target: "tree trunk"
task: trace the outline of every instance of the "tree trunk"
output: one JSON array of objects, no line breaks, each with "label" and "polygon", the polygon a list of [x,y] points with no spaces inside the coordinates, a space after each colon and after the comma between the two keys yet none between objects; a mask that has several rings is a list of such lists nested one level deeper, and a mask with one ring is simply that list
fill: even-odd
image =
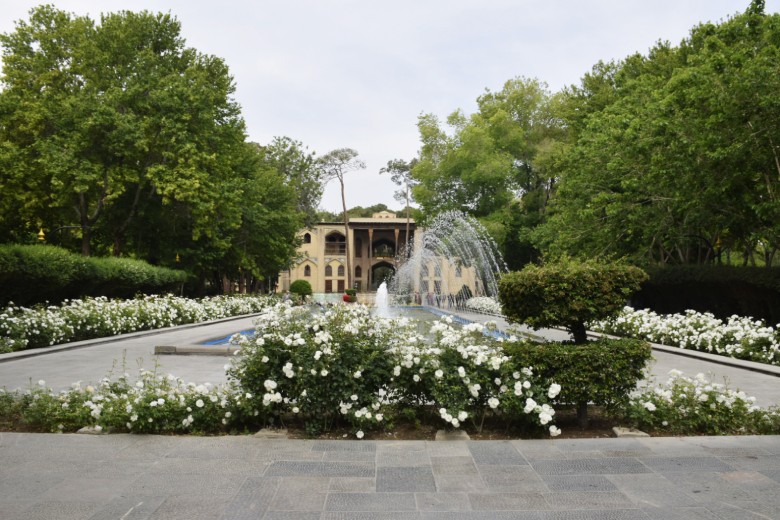
[{"label": "tree trunk", "polygon": [[588,342],[587,337],[587,332],[584,323],[579,322],[571,325],[570,330],[574,343],[578,345],[586,344]]},{"label": "tree trunk", "polygon": [[343,177],[340,181],[343,212],[345,232],[345,244],[346,266],[346,273],[345,289],[352,289],[351,282],[352,270],[350,256],[349,222],[346,205],[345,196],[345,191]]},{"label": "tree trunk", "polygon": [[588,422],[587,414],[588,406],[588,402],[581,402],[577,404],[577,416],[578,426],[582,429],[587,428]]}]

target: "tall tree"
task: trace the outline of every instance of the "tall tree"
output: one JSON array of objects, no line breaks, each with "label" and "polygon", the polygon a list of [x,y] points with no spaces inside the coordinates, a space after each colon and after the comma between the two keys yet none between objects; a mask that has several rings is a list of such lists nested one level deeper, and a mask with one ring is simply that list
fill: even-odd
[{"label": "tall tree", "polygon": [[401,159],[394,159],[387,162],[387,166],[380,169],[380,174],[387,173],[391,174],[391,180],[401,188],[394,193],[395,200],[399,202],[404,203],[406,223],[405,236],[406,242],[404,250],[405,255],[410,255],[410,215],[412,198],[412,189],[417,183],[413,177],[411,172],[418,159],[413,159],[409,162]]},{"label": "tall tree", "polygon": [[352,271],[350,256],[349,219],[346,205],[345,190],[345,177],[348,172],[365,169],[366,165],[363,161],[358,158],[359,154],[356,150],[348,148],[342,148],[333,150],[320,158],[320,166],[322,170],[322,177],[326,183],[332,180],[337,179],[340,185],[346,246],[346,287],[351,289]]},{"label": "tall tree", "polygon": [[215,210],[222,205],[223,188],[234,174],[228,167],[244,138],[244,125],[238,106],[232,99],[235,87],[224,61],[185,47],[179,22],[165,14],[123,12],[103,15],[98,25],[87,17],[71,15],[48,5],[32,9],[29,22],[19,22],[14,32],[0,36],[3,47],[3,88],[0,97],[0,185],[22,201],[21,219],[8,216],[15,208],[3,204],[0,224],[18,226],[3,233],[9,238],[21,237],[33,226],[80,228],[82,254],[90,254],[95,235],[111,241],[114,254],[121,254],[131,233],[151,223],[137,221],[140,214],[164,216],[166,209],[182,208],[187,217],[192,241],[204,236],[219,241],[220,218],[238,218]]}]

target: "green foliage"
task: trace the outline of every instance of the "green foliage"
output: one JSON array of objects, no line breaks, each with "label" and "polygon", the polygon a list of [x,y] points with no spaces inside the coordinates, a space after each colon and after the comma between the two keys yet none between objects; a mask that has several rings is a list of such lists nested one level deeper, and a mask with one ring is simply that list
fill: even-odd
[{"label": "green foliage", "polygon": [[616,63],[598,63],[579,85],[565,92],[565,122],[573,132],[567,157],[556,164],[557,186],[546,223],[533,234],[537,244],[547,251],[592,256],[607,254],[629,258],[642,265],[712,263],[719,252],[715,244],[721,243],[725,253],[754,263],[757,252],[768,266],[780,245],[778,156],[776,144],[780,141],[780,106],[775,99],[780,80],[775,68],[780,54],[780,14],[765,15],[758,1],[744,12],[717,24],[707,23],[696,26],[678,46],[660,42],[645,56],[636,54]]},{"label": "green foliage", "polygon": [[3,288],[0,298],[0,305],[5,305],[12,301],[20,306],[46,302],[58,303],[66,299],[78,298],[86,296],[102,296],[123,298],[132,297],[137,294],[156,294],[177,289],[186,280],[186,272],[152,266],[143,261],[123,258],[99,258],[85,257],[71,253],[59,247],[49,246],[0,245],[0,284]]},{"label": "green foliage", "polygon": [[309,296],[313,293],[311,285],[307,280],[296,280],[290,284],[290,292],[299,296],[303,298],[304,297]]},{"label": "green foliage", "polygon": [[647,279],[647,274],[639,268],[622,264],[598,262],[594,260],[582,261],[565,258],[542,266],[528,265],[523,270],[505,274],[499,282],[499,299],[507,319],[514,322],[525,323],[535,328],[550,327],[564,327],[572,333],[575,343],[586,343],[585,326],[587,322],[605,319],[620,312],[633,292],[639,289],[641,283]]},{"label": "green foliage", "polygon": [[753,404],[755,399],[742,392],[729,389],[726,385],[713,382],[701,374],[693,378],[685,376],[680,372],[673,369],[668,380],[662,384],[655,384],[642,391],[632,393],[630,400],[616,413],[634,426],[648,432],[666,435],[711,435],[764,434],[777,435],[780,431],[780,408],[763,410]]},{"label": "green foliage", "polygon": [[575,348],[569,343],[540,343],[527,342],[506,344],[506,351],[517,371],[526,366],[533,367],[535,376],[543,381],[554,382],[561,386],[561,392],[553,402],[560,405],[574,405],[585,402],[613,408],[626,402],[629,394],[644,377],[644,369],[652,354],[649,344],[641,340],[623,339],[601,339]]}]

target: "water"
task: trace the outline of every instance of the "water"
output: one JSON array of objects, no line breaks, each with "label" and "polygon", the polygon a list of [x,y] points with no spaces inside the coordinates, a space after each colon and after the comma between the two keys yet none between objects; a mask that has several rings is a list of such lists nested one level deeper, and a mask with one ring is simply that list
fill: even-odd
[{"label": "water", "polygon": [[383,281],[377,289],[375,300],[375,315],[382,318],[387,318],[391,317],[391,313],[389,303],[389,296],[386,282]]},{"label": "water", "polygon": [[[472,217],[456,210],[440,214],[424,229],[421,239],[416,240],[411,252],[407,252],[401,257],[406,259],[397,271],[390,284],[390,292],[396,301],[413,301],[413,292],[417,291],[424,292],[424,282],[428,282],[428,291],[434,298],[438,296],[448,299],[452,296],[462,300],[475,296],[488,296],[496,298],[498,294],[497,280],[500,273],[507,271],[506,265],[496,245],[483,226]],[[467,292],[463,288],[466,280],[472,277],[476,282]],[[457,269],[467,276],[460,278],[455,275]],[[431,303],[426,301],[427,294],[421,294],[422,303]]]}]

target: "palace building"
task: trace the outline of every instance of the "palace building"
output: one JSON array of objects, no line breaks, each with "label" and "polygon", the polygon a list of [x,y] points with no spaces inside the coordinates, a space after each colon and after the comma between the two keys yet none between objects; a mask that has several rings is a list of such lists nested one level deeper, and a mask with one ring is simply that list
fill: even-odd
[{"label": "palace building", "polygon": [[[309,282],[315,294],[342,293],[348,288],[354,288],[360,293],[374,293],[382,282],[391,278],[399,268],[399,256],[409,242],[418,248],[423,230],[418,229],[413,219],[408,224],[409,234],[407,238],[407,219],[398,217],[393,213],[385,211],[375,214],[370,218],[349,218],[348,235],[344,235],[345,227],[343,222],[323,222],[300,232],[302,242],[298,250],[299,255],[291,268],[280,274],[280,288],[287,291],[293,281],[301,279]],[[412,290],[424,301],[428,296],[456,293],[464,284],[473,292],[478,292],[479,288],[472,269],[445,262],[429,262],[430,265],[419,266],[419,275],[415,274]],[[349,240],[351,277],[347,277],[347,244]]]}]

